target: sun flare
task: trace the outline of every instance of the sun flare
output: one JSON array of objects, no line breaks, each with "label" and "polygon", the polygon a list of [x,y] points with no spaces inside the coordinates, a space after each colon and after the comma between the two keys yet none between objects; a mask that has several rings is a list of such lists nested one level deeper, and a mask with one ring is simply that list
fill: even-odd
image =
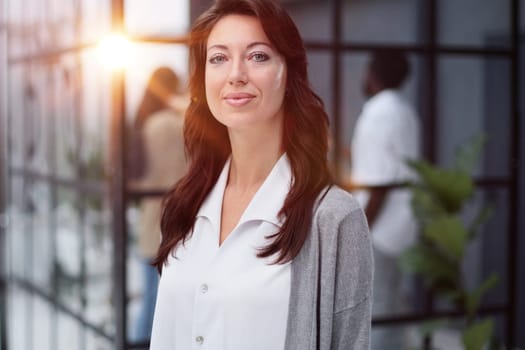
[{"label": "sun flare", "polygon": [[128,66],[133,55],[133,45],[130,39],[124,35],[119,33],[113,33],[103,38],[98,44],[97,51],[98,56],[103,65],[113,70],[119,70],[124,69]]}]

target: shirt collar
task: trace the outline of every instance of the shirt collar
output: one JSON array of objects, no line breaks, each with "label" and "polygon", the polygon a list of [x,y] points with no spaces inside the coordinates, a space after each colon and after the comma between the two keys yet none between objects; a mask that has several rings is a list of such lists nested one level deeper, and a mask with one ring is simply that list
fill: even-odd
[{"label": "shirt collar", "polygon": [[289,159],[286,154],[283,154],[276,163],[272,170],[254,196],[242,216],[239,221],[239,225],[245,222],[253,220],[261,220],[269,222],[280,227],[284,222],[285,218],[280,218],[278,214],[282,208],[287,195],[288,195],[292,182],[292,173]]},{"label": "shirt collar", "polygon": [[[240,219],[238,225],[254,220],[260,220],[269,222],[280,227],[284,222],[284,218],[279,218],[279,212],[283,206],[286,197],[290,189],[292,181],[292,173],[289,159],[286,154],[283,154],[276,163],[269,174],[248,205]],[[217,231],[220,230],[222,203],[225,188],[228,177],[231,159],[228,159],[224,166],[220,175],[214,187],[199,209],[197,216],[207,217]]]},{"label": "shirt collar", "polygon": [[211,223],[216,231],[220,233],[220,227],[222,206],[222,202],[225,188],[228,177],[231,159],[228,158],[215,185],[202,204],[197,214],[197,217],[206,217]]}]

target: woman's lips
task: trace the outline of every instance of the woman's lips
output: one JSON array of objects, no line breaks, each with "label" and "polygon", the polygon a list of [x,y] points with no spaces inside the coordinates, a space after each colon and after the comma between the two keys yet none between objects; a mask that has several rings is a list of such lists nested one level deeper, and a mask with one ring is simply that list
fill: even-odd
[{"label": "woman's lips", "polygon": [[240,107],[245,105],[249,103],[255,96],[251,94],[247,93],[230,93],[226,95],[225,94],[224,100],[230,105],[236,107]]}]

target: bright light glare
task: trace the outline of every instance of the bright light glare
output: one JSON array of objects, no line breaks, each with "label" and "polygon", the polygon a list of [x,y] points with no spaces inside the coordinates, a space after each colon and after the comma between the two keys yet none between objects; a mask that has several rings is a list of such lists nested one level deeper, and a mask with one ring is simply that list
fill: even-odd
[{"label": "bright light glare", "polygon": [[115,33],[103,38],[100,42],[97,49],[99,59],[103,65],[113,70],[117,70],[125,68],[129,65],[132,54],[132,43],[127,37],[119,33]]}]

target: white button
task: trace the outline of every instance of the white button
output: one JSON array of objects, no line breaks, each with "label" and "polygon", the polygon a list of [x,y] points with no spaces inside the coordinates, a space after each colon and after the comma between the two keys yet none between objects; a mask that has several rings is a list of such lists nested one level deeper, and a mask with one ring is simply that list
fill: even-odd
[{"label": "white button", "polygon": [[200,336],[197,336],[195,339],[196,342],[200,345],[202,345],[204,341],[204,337]]},{"label": "white button", "polygon": [[203,294],[207,292],[208,290],[208,285],[206,284],[202,284],[200,288],[200,289]]}]

